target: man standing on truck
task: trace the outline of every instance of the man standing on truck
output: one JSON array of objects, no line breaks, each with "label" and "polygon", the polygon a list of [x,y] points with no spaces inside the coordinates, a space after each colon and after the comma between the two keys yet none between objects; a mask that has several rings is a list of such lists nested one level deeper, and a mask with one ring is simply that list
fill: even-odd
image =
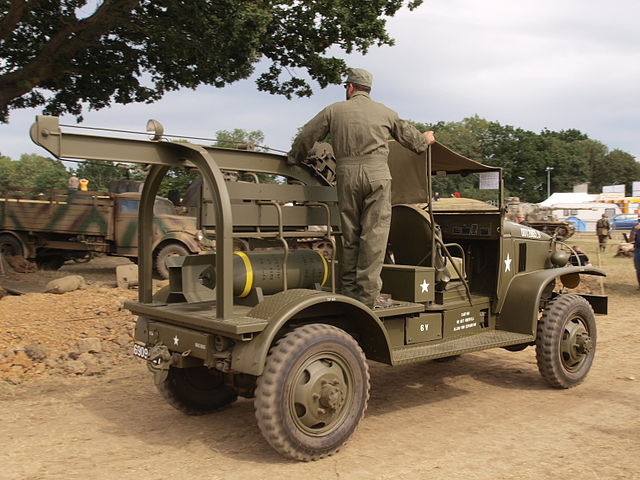
[{"label": "man standing on truck", "polygon": [[606,248],[607,239],[610,238],[610,224],[607,218],[606,214],[602,214],[601,219],[598,220],[596,224],[596,231],[598,239],[599,247],[600,252],[604,252]]},{"label": "man standing on truck", "polygon": [[423,153],[436,140],[432,131],[422,133],[399,117],[397,113],[380,103],[372,101],[369,95],[373,76],[366,70],[353,68],[349,70],[346,82],[346,101],[338,102],[325,108],[306,124],[296,138],[288,155],[289,163],[303,162],[314,143],[330,135],[337,162],[337,190],[343,237],[343,256],[341,264],[342,293],[359,300],[371,308],[375,308],[382,285],[380,275],[386,249],[391,217],[391,175],[387,164],[389,150],[386,142],[391,137],[407,148],[418,154]]}]

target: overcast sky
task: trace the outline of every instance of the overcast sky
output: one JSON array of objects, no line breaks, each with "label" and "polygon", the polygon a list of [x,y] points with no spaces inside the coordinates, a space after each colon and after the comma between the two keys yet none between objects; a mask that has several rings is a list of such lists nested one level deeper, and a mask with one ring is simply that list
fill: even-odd
[{"label": "overcast sky", "polygon": [[[344,56],[350,65],[367,69],[374,74],[373,97],[399,112],[400,117],[422,122],[457,121],[473,115],[538,132],[545,127],[554,130],[575,128],[604,143],[611,149],[620,148],[640,159],[640,29],[636,26],[640,13],[640,1],[550,0],[525,1],[507,0],[426,0],[420,8],[411,12],[404,10],[388,22],[388,29],[397,42],[394,47],[373,48],[367,56]],[[340,85],[319,89],[312,98],[288,100],[257,91],[251,79],[220,89],[205,87],[175,92],[152,105],[131,104],[85,113],[84,125],[144,131],[146,119],[158,119],[170,134],[212,137],[216,130],[239,128],[264,131],[266,145],[287,151],[297,129],[326,105],[344,98],[344,90]],[[46,153],[29,141],[28,128],[38,111],[32,110],[13,111],[9,125],[0,124],[0,152],[15,159],[22,153]],[[67,115],[60,122],[75,123],[74,117]]]}]

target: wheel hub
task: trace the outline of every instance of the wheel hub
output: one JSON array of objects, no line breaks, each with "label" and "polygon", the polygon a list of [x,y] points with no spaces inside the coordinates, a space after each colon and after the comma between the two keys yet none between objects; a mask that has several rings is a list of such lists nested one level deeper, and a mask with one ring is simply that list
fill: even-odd
[{"label": "wheel hub", "polygon": [[593,342],[589,333],[583,322],[579,318],[575,318],[567,322],[564,332],[561,345],[561,354],[563,363],[568,370],[577,370],[593,348]]},{"label": "wheel hub", "polygon": [[341,358],[335,355],[324,353],[308,359],[296,375],[290,394],[292,417],[300,429],[306,433],[315,436],[320,436],[328,434],[340,425],[344,417],[348,412],[349,386],[352,382],[351,372]]},{"label": "wheel hub", "polygon": [[322,385],[320,393],[319,404],[334,411],[339,409],[344,403],[345,397],[344,386],[338,380],[334,380],[333,382]]},{"label": "wheel hub", "polygon": [[576,336],[576,351],[581,354],[586,355],[591,351],[593,344],[590,336],[586,333],[581,333]]}]

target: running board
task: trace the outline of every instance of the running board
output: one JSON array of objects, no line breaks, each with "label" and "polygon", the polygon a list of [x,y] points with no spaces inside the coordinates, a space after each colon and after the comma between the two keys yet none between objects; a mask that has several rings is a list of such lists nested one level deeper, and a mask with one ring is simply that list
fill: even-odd
[{"label": "running board", "polygon": [[499,330],[491,330],[473,335],[437,343],[430,342],[428,343],[397,348],[392,351],[392,365],[396,365],[423,360],[432,359],[455,355],[511,345],[530,343],[536,339],[533,335],[529,335]]}]

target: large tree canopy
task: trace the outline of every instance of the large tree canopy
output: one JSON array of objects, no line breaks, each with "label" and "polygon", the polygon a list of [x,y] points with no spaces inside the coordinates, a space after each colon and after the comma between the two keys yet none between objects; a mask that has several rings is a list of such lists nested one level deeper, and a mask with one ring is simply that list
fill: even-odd
[{"label": "large tree canopy", "polygon": [[[167,91],[207,84],[219,87],[250,76],[256,63],[262,60],[266,70],[257,79],[258,89],[275,94],[309,96],[313,91],[303,76],[316,80],[321,87],[340,82],[346,67],[344,61],[326,54],[330,48],[337,47],[348,53],[354,51],[365,52],[373,45],[394,44],[386,31],[385,17],[393,16],[403,5],[403,0],[119,0],[88,1],[84,0],[0,0],[0,121],[7,122],[10,109],[45,106],[45,113],[56,114],[67,112],[80,116],[83,104],[96,110],[113,103],[150,102],[157,100]],[[409,0],[407,5],[411,10],[421,4],[423,0]]]}]

